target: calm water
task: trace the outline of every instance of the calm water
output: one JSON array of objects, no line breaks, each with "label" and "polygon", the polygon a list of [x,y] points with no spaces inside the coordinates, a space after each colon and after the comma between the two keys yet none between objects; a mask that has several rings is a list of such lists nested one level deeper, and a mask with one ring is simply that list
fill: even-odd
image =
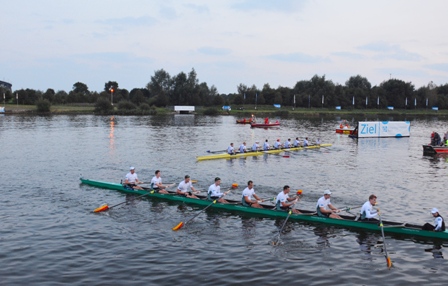
[{"label": "calm water", "polygon": [[[270,244],[284,221],[280,220],[253,218],[213,211],[203,213],[180,231],[172,232],[172,227],[196,214],[199,209],[191,206],[135,198],[116,192],[79,185],[80,174],[87,178],[119,182],[131,166],[135,166],[140,179],[148,182],[156,169],[161,169],[164,182],[179,182],[186,173],[198,181],[197,188],[204,190],[220,175],[223,186],[238,183],[241,187],[229,195],[238,198],[248,180],[254,180],[256,191],[263,197],[274,197],[286,183],[294,190],[302,189],[304,195],[299,208],[314,209],[317,200],[326,188],[333,190],[332,203],[339,207],[361,205],[371,193],[377,194],[384,219],[420,223],[433,222],[428,210],[437,206],[443,215],[447,213],[446,199],[447,157],[423,157],[421,145],[429,142],[429,135],[434,129],[443,135],[448,122],[437,118],[377,118],[368,120],[411,120],[411,137],[399,139],[362,139],[358,142],[334,132],[340,118],[303,118],[283,120],[281,128],[266,130],[235,124],[235,117],[208,117],[188,115],[177,115],[162,117],[107,117],[82,115],[41,117],[0,116],[0,136],[3,194],[0,204],[0,285],[60,285],[68,283],[76,285],[192,285],[231,285],[244,284],[273,285],[290,284],[397,285],[413,283],[418,284],[443,285],[448,270],[444,247],[409,239],[386,237],[387,249],[395,267],[387,271],[380,235],[324,226],[288,223],[280,247]],[[255,140],[274,142],[278,137],[283,141],[297,136],[315,138],[320,137],[324,143],[333,143],[331,148],[293,152],[288,159],[280,155],[268,155],[243,159],[196,162],[195,156],[207,154],[205,150],[223,150],[233,141],[237,147],[244,140],[251,146]],[[93,214],[92,210],[104,203],[116,204],[125,200],[129,203],[103,213]],[[344,118],[352,121],[366,118]]]}]

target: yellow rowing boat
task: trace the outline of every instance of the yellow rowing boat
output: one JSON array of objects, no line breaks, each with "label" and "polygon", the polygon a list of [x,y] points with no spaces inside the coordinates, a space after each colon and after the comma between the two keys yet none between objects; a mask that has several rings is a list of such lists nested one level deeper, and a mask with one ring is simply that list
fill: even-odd
[{"label": "yellow rowing boat", "polygon": [[283,148],[281,149],[273,149],[266,151],[251,151],[244,153],[237,153],[233,155],[226,153],[218,154],[214,154],[202,156],[198,156],[196,157],[197,161],[209,160],[220,159],[231,159],[244,157],[251,156],[257,156],[267,154],[278,154],[282,152],[289,151],[298,151],[302,150],[319,148],[324,147],[329,147],[333,145],[331,144],[321,144],[319,145],[312,145],[304,147]]}]

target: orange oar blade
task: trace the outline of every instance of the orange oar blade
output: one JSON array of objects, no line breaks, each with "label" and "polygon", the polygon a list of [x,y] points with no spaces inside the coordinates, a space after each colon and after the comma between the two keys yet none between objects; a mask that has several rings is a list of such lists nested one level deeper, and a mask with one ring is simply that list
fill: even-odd
[{"label": "orange oar blade", "polygon": [[171,229],[174,231],[176,231],[180,229],[184,224],[185,223],[181,222],[180,223]]},{"label": "orange oar blade", "polygon": [[387,265],[388,268],[390,269],[392,266],[392,262],[390,258],[391,257],[386,257]]},{"label": "orange oar blade", "polygon": [[95,214],[97,212],[100,212],[105,211],[109,209],[109,207],[106,203],[105,205],[99,207],[94,210]]},{"label": "orange oar blade", "polygon": [[234,188],[232,189],[238,188],[238,184],[237,183],[233,183],[231,187]]}]

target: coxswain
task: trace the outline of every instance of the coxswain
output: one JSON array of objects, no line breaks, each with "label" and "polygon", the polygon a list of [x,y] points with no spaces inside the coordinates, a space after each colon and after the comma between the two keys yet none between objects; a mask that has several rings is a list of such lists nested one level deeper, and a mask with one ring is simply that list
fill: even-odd
[{"label": "coxswain", "polygon": [[436,219],[435,220],[434,226],[428,223],[427,223],[421,228],[424,230],[434,231],[439,232],[445,231],[445,225],[443,217],[439,214],[439,212],[437,208],[433,208],[431,211],[432,216]]}]

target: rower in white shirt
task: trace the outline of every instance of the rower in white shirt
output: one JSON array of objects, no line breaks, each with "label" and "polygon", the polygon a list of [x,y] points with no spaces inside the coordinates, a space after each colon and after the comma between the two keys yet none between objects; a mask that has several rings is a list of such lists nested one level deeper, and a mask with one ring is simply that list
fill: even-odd
[{"label": "rower in white shirt", "polygon": [[235,144],[231,143],[230,144],[230,145],[227,150],[227,153],[233,155],[235,154],[235,150],[233,145]]},{"label": "rower in white shirt", "polygon": [[266,151],[270,150],[270,146],[268,142],[268,139],[265,140],[267,141],[265,141],[263,146],[263,150]]},{"label": "rower in white shirt", "polygon": [[275,148],[273,149],[278,149],[282,148],[282,143],[281,145],[280,139],[276,139],[278,140],[275,142],[273,147]]},{"label": "rower in white shirt", "polygon": [[223,197],[228,193],[222,193],[220,189],[221,178],[217,177],[216,176],[214,184],[210,185],[209,189],[208,190],[208,194],[207,199],[212,201],[217,200],[217,202],[224,203],[228,203]]},{"label": "rower in white shirt", "polygon": [[244,142],[240,145],[239,150],[239,152],[242,153],[246,153],[247,151],[246,142]]}]

